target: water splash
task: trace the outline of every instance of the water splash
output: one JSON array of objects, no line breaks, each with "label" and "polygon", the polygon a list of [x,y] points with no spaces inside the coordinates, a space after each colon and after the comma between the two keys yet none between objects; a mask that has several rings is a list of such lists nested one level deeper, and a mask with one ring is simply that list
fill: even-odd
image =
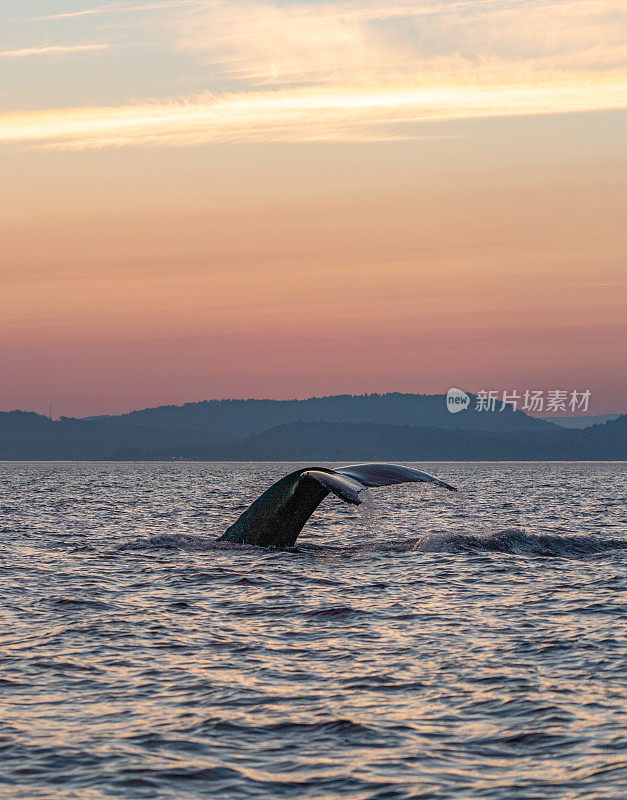
[{"label": "water splash", "polygon": [[368,489],[360,492],[361,505],[355,507],[361,523],[355,533],[355,535],[350,537],[358,542],[365,542],[376,543],[385,539],[386,534],[384,529],[382,509],[377,502],[371,491]]}]

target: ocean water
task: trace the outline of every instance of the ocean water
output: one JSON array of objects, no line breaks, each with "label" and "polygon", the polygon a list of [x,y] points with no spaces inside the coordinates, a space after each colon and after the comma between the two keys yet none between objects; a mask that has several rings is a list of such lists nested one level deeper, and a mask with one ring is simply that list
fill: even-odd
[{"label": "ocean water", "polygon": [[625,534],[626,465],[606,463],[445,463],[417,465],[460,487],[458,495],[430,486],[406,485],[374,490],[360,510],[326,498],[290,551],[214,543],[215,539],[268,484],[299,465],[280,463],[5,463],[0,464],[0,798],[203,800],[207,798],[340,798],[390,800],[410,798],[618,798],[627,796],[626,635],[627,538]]}]

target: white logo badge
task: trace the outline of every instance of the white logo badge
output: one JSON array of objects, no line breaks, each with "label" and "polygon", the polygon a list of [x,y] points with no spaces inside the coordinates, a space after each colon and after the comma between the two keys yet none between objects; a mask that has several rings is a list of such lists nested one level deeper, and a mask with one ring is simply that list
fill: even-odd
[{"label": "white logo badge", "polygon": [[467,408],[470,402],[470,398],[466,393],[459,389],[455,388],[452,388],[447,391],[446,400],[447,408],[450,413],[457,413]]}]

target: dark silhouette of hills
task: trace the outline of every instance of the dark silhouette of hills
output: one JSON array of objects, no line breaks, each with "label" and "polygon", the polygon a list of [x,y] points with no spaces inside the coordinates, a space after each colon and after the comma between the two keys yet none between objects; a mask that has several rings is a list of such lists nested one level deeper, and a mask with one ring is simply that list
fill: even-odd
[{"label": "dark silhouette of hills", "polygon": [[569,429],[507,409],[502,412],[478,412],[470,408],[455,415],[447,412],[444,396],[387,394],[314,398],[302,401],[248,400],[208,401],[136,411],[129,414],[54,421],[31,412],[0,412],[0,459],[23,460],[142,460],[180,458],[218,460],[500,460],[566,460],[623,459],[627,456],[626,438],[627,416],[583,429]]},{"label": "dark silhouette of hills", "polygon": [[91,459],[95,460],[125,458],[121,453],[134,452],[136,458],[170,457],[170,451],[184,445],[198,445],[198,438],[191,436],[187,437],[183,434],[174,441],[167,430],[146,426],[119,426],[106,422],[94,422],[62,417],[58,422],[31,412],[14,411],[0,413],[0,459],[51,460]]},{"label": "dark silhouette of hills", "polygon": [[565,417],[555,416],[542,418],[556,425],[569,428],[584,428],[616,419],[622,415],[619,414],[602,414],[591,416],[575,416]]},{"label": "dark silhouette of hills", "polygon": [[92,417],[88,421],[106,422],[117,425],[145,426],[170,430],[174,432],[200,435],[215,442],[226,442],[252,435],[279,425],[300,422],[363,423],[442,428],[490,430],[546,430],[551,423],[531,417],[520,411],[513,412],[509,405],[501,412],[474,411],[476,397],[472,396],[471,407],[457,414],[452,414],[446,409],[445,395],[388,394],[343,395],[285,401],[261,399],[233,400],[211,400],[185,404],[181,406],[164,406],[136,411],[124,415]]},{"label": "dark silhouette of hills", "polygon": [[622,460],[627,456],[627,416],[621,416],[618,420],[586,429],[571,430],[555,426],[553,431],[491,431],[466,429],[456,430],[394,425],[374,425],[366,423],[296,423],[278,426],[229,445],[189,450],[190,457],[211,460],[303,460],[307,461],[372,460]]}]

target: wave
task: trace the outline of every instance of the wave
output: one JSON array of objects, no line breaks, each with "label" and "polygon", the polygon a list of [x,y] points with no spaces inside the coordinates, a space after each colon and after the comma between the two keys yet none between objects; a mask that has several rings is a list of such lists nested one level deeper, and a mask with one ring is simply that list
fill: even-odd
[{"label": "wave", "polygon": [[220,551],[263,550],[267,548],[259,548],[252,545],[224,542],[205,536],[186,534],[158,534],[147,536],[140,536],[119,545],[115,548],[116,552],[140,550],[173,550],[196,551]]},{"label": "wave", "polygon": [[578,558],[627,549],[627,540],[594,535],[533,534],[520,529],[506,529],[485,535],[439,533],[426,536],[414,541],[414,547],[423,552],[489,552],[528,556]]},{"label": "wave", "polygon": [[[627,540],[597,535],[566,535],[529,533],[522,529],[505,529],[488,534],[449,533],[440,531],[400,540],[381,540],[353,545],[316,544],[305,542],[286,550],[296,554],[338,552],[349,554],[383,553],[387,552],[450,553],[500,553],[512,555],[567,558],[579,558],[627,550]],[[269,548],[259,548],[253,545],[241,544],[219,541],[210,537],[186,534],[163,534],[136,538],[118,546],[115,552],[151,550],[216,551],[236,551],[268,552]]]}]

